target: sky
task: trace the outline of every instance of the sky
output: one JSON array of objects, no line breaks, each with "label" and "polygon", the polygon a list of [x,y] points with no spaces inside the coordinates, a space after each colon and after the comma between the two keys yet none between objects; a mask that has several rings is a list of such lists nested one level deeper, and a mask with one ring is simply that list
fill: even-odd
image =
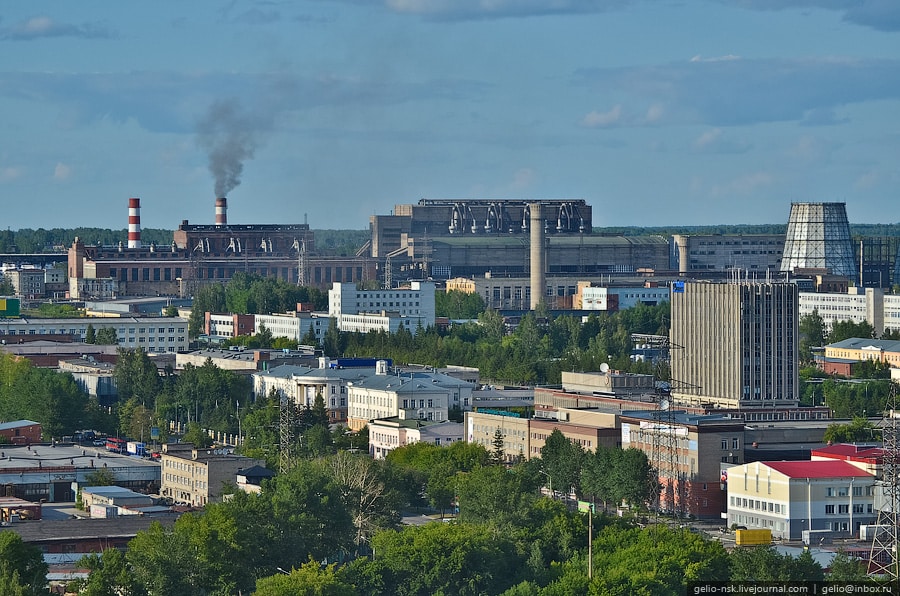
[{"label": "sky", "polygon": [[5,2],[0,8],[0,228],[127,228],[128,197],[140,197],[142,227],[174,229],[182,222],[213,224],[215,197],[227,195],[229,224],[308,223],[313,229],[366,229],[370,216],[425,198],[583,199],[593,207],[593,226],[646,226],[787,223],[791,202],[845,202],[851,224],[900,222],[900,3],[896,0],[353,0],[116,2],[49,0],[38,2]]}]

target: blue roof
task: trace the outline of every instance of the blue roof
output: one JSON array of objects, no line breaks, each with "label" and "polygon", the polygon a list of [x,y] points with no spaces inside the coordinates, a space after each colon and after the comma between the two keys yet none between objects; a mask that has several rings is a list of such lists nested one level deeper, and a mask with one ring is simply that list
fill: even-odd
[{"label": "blue roof", "polygon": [[888,352],[900,352],[900,340],[883,340],[867,338],[849,338],[839,342],[828,344],[826,348],[849,349],[864,349],[868,348],[872,349],[881,350]]},{"label": "blue roof", "polygon": [[20,420],[4,423],[0,423],[0,430],[4,430],[23,427],[24,426],[29,426],[40,425],[40,423],[34,421],[24,420]]}]

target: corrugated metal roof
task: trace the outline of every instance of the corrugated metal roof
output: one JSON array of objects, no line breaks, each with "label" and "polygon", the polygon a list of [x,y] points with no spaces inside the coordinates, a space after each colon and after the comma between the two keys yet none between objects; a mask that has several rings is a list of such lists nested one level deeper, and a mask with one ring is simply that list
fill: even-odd
[{"label": "corrugated metal roof", "polygon": [[832,478],[855,477],[872,477],[872,475],[853,465],[841,460],[830,461],[826,460],[818,460],[816,461],[792,461],[760,462],[763,464],[791,478]]}]

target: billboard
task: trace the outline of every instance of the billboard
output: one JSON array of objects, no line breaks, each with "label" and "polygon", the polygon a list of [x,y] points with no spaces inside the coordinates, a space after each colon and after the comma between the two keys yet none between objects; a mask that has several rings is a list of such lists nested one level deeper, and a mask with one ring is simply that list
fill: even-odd
[{"label": "billboard", "polygon": [[17,298],[0,298],[0,318],[5,317],[20,317],[20,300]]}]

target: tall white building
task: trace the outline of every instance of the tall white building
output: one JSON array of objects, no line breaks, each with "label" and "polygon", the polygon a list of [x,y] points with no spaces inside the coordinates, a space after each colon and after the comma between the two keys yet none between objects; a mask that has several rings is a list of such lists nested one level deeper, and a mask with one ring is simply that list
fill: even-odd
[{"label": "tall white building", "polygon": [[412,282],[408,288],[361,290],[353,283],[334,283],[329,293],[329,315],[337,319],[338,327],[343,331],[359,331],[364,332],[377,329],[394,332],[402,325],[414,333],[418,327],[426,328],[435,324],[435,285],[430,282]]},{"label": "tall white building", "polygon": [[876,335],[881,336],[885,330],[900,330],[900,295],[885,295],[881,289],[851,287],[847,293],[811,293],[803,292],[799,294],[800,315],[804,316],[816,311],[823,320],[827,329],[831,328],[835,322],[850,321],[855,323],[868,322],[874,328]]}]

